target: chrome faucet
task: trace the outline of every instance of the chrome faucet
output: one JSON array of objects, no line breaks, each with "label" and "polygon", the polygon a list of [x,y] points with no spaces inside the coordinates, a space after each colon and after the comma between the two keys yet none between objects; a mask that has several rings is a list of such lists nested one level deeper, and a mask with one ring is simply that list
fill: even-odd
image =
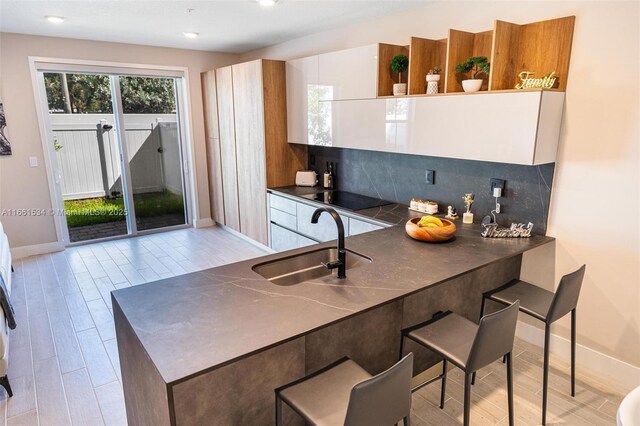
[{"label": "chrome faucet", "polygon": [[338,256],[338,260],[329,262],[321,262],[328,270],[338,269],[338,278],[342,279],[346,278],[346,254],[344,236],[344,225],[338,213],[332,207],[322,207],[315,210],[311,219],[311,223],[317,224],[320,216],[324,211],[330,214],[336,223],[338,232],[337,246]]}]

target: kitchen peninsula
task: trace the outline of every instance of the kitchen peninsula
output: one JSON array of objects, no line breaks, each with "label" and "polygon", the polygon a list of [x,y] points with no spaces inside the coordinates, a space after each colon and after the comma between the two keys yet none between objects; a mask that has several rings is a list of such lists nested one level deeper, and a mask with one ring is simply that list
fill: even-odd
[{"label": "kitchen peninsula", "polygon": [[[336,242],[328,242],[116,291],[112,295],[125,398],[129,424],[272,424],[274,420],[273,389],[348,355],[374,375],[397,361],[401,329],[426,320],[439,311],[452,310],[475,321],[478,317],[482,292],[519,277],[524,258],[534,249],[554,246],[554,238],[536,235],[528,239],[484,239],[480,236],[481,226],[458,224],[457,238],[446,244],[426,244],[409,239],[402,226],[395,226],[346,238],[346,249],[363,256],[365,260],[348,265],[347,278],[343,280],[328,276],[291,285],[277,285],[253,271],[256,266],[334,247]],[[406,350],[415,352],[414,376],[437,363],[439,359],[417,346],[407,345]]]}]

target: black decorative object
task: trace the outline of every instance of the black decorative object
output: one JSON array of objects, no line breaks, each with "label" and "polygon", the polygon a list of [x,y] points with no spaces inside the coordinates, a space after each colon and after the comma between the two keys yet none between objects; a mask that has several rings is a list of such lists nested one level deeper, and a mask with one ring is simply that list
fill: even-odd
[{"label": "black decorative object", "polygon": [[11,146],[9,141],[5,133],[6,124],[6,120],[4,112],[4,108],[2,103],[0,100],[0,155],[11,155],[12,153]]}]

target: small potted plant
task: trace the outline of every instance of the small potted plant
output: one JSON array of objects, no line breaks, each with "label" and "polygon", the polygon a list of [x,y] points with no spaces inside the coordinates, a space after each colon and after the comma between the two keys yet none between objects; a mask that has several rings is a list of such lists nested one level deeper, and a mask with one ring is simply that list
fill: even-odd
[{"label": "small potted plant", "polygon": [[482,74],[489,76],[490,66],[487,57],[483,56],[478,57],[471,57],[466,61],[457,65],[455,70],[457,74],[464,75],[470,73],[470,79],[462,79],[462,85],[465,92],[475,92],[479,91],[482,85],[483,79],[479,76]]},{"label": "small potted plant", "polygon": [[429,70],[425,80],[428,82],[436,82],[440,81],[440,77],[441,71],[440,67],[436,66],[434,68]]},{"label": "small potted plant", "polygon": [[391,69],[396,72],[397,72],[399,76],[398,83],[393,85],[393,96],[406,95],[407,91],[407,84],[402,82],[402,73],[407,71],[409,63],[408,56],[400,54],[392,58],[391,65]]}]

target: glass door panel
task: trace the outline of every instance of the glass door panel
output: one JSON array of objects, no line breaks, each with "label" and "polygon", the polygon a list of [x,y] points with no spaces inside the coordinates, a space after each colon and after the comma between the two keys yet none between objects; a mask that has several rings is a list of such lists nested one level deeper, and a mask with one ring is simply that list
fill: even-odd
[{"label": "glass door panel", "polygon": [[187,224],[180,132],[180,119],[177,106],[178,86],[173,78],[130,76],[120,76],[119,80],[126,145],[127,160],[129,164],[130,178],[134,212],[137,230],[142,231]]},{"label": "glass door panel", "polygon": [[128,234],[126,210],[123,195],[122,176],[118,135],[114,127],[115,123],[109,75],[70,73],[42,73],[46,93],[50,126],[56,166],[56,180],[62,197],[69,241],[73,243],[102,238],[119,236]]}]

